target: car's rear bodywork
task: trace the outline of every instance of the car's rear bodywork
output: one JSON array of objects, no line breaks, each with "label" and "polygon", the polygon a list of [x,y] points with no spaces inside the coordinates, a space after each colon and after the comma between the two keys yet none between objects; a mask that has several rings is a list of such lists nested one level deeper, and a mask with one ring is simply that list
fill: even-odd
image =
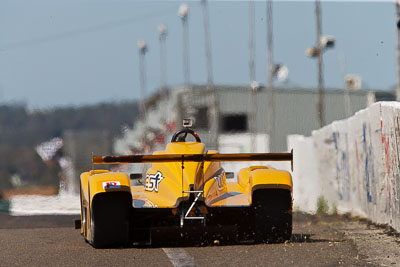
[{"label": "car's rear bodywork", "polygon": [[[290,239],[292,228],[292,180],[289,172],[263,166],[250,166],[241,170],[237,175],[237,182],[230,182],[225,171],[220,163],[224,161],[241,161],[292,160],[292,153],[226,154],[219,154],[215,151],[206,151],[203,142],[181,142],[176,140],[167,145],[166,150],[156,152],[152,155],[113,156],[93,157],[93,163],[98,164],[144,163],[151,162],[151,167],[147,170],[144,185],[131,185],[131,178],[126,173],[101,170],[94,170],[82,173],[80,178],[81,194],[81,232],[87,241],[96,247],[124,246],[134,244],[150,244],[157,233],[169,240],[203,240],[211,236],[215,240],[224,230],[235,231],[234,239],[243,240],[253,240],[261,242],[275,241],[284,241]],[[135,181],[140,175],[133,175]]]}]

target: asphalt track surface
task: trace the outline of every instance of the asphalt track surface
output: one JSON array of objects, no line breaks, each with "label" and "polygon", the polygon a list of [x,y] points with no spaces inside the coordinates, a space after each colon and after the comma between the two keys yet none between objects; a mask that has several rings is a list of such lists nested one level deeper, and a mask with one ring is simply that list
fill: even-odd
[{"label": "asphalt track surface", "polygon": [[73,220],[80,216],[26,216],[16,217],[0,214],[0,266],[376,266],[368,260],[368,255],[362,255],[353,239],[343,231],[347,223],[341,218],[319,217],[302,214],[294,214],[294,232],[291,241],[283,244],[256,244],[252,243],[244,244],[232,243],[226,244],[216,241],[214,245],[204,246],[194,244],[182,247],[176,246],[169,247],[165,246],[121,248],[117,249],[93,249],[80,235],[80,231],[73,228]]}]

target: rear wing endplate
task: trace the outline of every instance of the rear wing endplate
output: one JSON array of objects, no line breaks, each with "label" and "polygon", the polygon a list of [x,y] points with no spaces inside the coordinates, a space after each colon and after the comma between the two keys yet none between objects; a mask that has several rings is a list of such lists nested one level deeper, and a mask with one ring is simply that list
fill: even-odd
[{"label": "rear wing endplate", "polygon": [[218,161],[290,161],[292,172],[293,170],[293,150],[289,153],[250,153],[228,154],[172,154],[150,155],[135,155],[113,156],[93,156],[93,164],[115,164],[138,163],[182,162],[195,162]]}]

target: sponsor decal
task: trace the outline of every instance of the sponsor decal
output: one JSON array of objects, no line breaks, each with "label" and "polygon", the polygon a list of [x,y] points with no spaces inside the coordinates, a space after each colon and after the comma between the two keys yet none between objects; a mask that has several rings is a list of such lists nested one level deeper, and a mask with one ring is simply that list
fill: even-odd
[{"label": "sponsor decal", "polygon": [[109,189],[120,188],[121,186],[119,181],[109,181],[101,183],[103,184],[103,188],[105,189]]},{"label": "sponsor decal", "polygon": [[225,173],[226,172],[222,172],[217,175],[218,176],[213,177],[215,180],[217,184],[218,190],[222,190],[224,188],[223,177]]},{"label": "sponsor decal", "polygon": [[146,179],[145,190],[148,191],[153,191],[158,192],[159,184],[164,178],[161,172],[159,171],[158,170],[156,174],[148,174],[146,175]]},{"label": "sponsor decal", "polygon": [[147,199],[143,200],[144,199],[133,199],[133,206],[136,208],[158,208],[158,205],[156,205],[151,201]]},{"label": "sponsor decal", "polygon": [[151,208],[158,208],[158,205],[156,205],[151,201],[147,199],[146,198],[144,207]]}]

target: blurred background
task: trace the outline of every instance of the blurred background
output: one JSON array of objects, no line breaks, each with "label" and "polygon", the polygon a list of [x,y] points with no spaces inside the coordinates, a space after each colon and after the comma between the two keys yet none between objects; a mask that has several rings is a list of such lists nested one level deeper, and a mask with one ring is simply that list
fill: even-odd
[{"label": "blurred background", "polygon": [[[392,1],[190,1],[106,1],[102,0],[68,1],[5,1],[0,2],[0,196],[3,212],[10,209],[9,200],[14,199],[14,211],[23,213],[30,209],[21,195],[47,195],[59,202],[63,192],[72,199],[73,206],[65,209],[66,213],[79,212],[78,181],[80,173],[92,168],[91,154],[117,154],[150,153],[165,146],[174,132],[179,129],[183,118],[194,119],[194,127],[209,149],[218,149],[223,153],[283,151],[291,150],[286,142],[291,135],[309,135],[315,130],[334,121],[346,118],[377,101],[396,100],[398,85],[398,6]],[[121,170],[134,171],[135,166],[116,166]],[[241,165],[229,165],[236,171]]]}]

